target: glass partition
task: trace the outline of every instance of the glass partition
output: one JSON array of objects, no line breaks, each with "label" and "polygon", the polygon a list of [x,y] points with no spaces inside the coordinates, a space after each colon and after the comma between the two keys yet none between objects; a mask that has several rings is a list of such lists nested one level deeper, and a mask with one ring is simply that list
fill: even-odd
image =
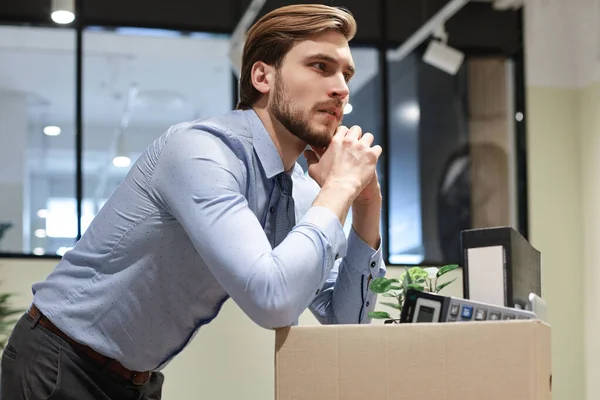
[{"label": "glass partition", "polygon": [[98,27],[85,30],[83,38],[84,74],[83,92],[84,160],[82,231],[86,229],[90,221],[119,184],[133,163],[150,144],[172,125],[202,117],[220,114],[232,109],[232,74],[228,60],[229,37],[225,35],[198,33],[184,33],[166,30],[131,28],[110,29]]},{"label": "glass partition", "polygon": [[75,84],[75,30],[17,26],[0,26],[0,123],[0,253],[32,253],[38,255],[55,255],[74,243],[75,236],[63,239],[64,233],[77,231],[76,218],[63,218],[66,203],[75,202]]}]

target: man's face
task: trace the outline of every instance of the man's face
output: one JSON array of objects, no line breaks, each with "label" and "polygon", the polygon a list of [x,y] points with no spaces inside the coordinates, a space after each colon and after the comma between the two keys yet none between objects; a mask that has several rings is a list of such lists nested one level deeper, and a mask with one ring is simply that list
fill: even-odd
[{"label": "man's face", "polygon": [[309,145],[323,148],[327,146],[343,118],[343,109],[349,98],[348,82],[354,73],[354,66],[347,40],[343,35],[335,31],[327,31],[295,45],[285,57],[280,68],[277,72],[274,86],[269,101],[269,112],[290,132]]}]

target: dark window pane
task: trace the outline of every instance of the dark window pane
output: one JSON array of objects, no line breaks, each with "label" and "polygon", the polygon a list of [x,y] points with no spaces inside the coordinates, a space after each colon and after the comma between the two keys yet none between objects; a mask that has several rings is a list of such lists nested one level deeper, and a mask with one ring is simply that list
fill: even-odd
[{"label": "dark window pane", "polygon": [[390,165],[389,195],[391,199],[389,214],[390,262],[402,264],[425,263],[461,263],[460,231],[467,229],[500,226],[517,226],[514,141],[514,113],[511,93],[513,87],[511,63],[505,59],[467,57],[456,74],[450,74],[424,61],[422,57],[424,48],[420,48],[402,60],[389,62],[390,74],[389,145]]},{"label": "dark window pane", "polygon": [[388,194],[390,198],[388,214],[389,220],[389,249],[390,263],[420,263],[423,259],[423,247],[421,201],[421,169],[419,153],[419,132],[420,110],[418,98],[417,65],[414,57],[410,57],[398,63],[390,63],[389,68],[390,83],[389,94],[389,138],[388,142],[389,168]]}]

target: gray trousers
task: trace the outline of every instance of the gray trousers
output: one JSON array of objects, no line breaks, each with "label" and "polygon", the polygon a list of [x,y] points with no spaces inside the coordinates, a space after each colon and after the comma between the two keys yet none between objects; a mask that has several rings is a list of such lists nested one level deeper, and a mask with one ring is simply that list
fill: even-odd
[{"label": "gray trousers", "polygon": [[136,385],[109,371],[104,370],[92,360],[75,352],[68,342],[41,326],[28,315],[23,315],[17,323],[2,355],[0,386],[0,400],[143,400],[160,400],[164,376],[160,373],[153,373],[148,382],[142,385]]}]

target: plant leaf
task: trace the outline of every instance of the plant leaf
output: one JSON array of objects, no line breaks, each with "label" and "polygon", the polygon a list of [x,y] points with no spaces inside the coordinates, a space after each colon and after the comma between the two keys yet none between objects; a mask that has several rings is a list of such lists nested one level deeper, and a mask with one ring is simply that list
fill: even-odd
[{"label": "plant leaf", "polygon": [[448,264],[450,265],[446,265],[439,269],[439,270],[437,273],[437,277],[439,277],[460,267],[456,264]]},{"label": "plant leaf", "polygon": [[393,284],[395,283],[399,283],[398,279],[389,279],[384,277],[380,277],[373,280],[370,285],[370,289],[375,293],[384,293],[390,290]]},{"label": "plant leaf", "polygon": [[407,288],[410,289],[415,290],[422,291],[424,290],[424,286],[420,284],[416,283],[411,283],[413,284],[409,284]]},{"label": "plant leaf", "polygon": [[0,320],[1,320],[6,317],[13,315],[20,314],[24,313],[24,310],[16,309],[4,309],[0,310]]},{"label": "plant leaf", "polygon": [[429,273],[424,269],[420,267],[413,267],[409,269],[409,274],[410,274],[413,281],[415,281],[421,278],[425,278],[429,277]]},{"label": "plant leaf", "polygon": [[2,332],[2,334],[6,334],[10,333],[8,331],[12,329],[16,324],[18,321],[16,318],[15,320],[5,321],[0,322],[0,332]]},{"label": "plant leaf", "polygon": [[412,284],[413,282],[413,281],[408,269],[406,269],[406,273],[404,274],[405,280],[407,284]]},{"label": "plant leaf", "polygon": [[451,280],[438,285],[436,288],[436,293],[438,292],[455,281],[458,278],[455,278]]},{"label": "plant leaf", "polygon": [[389,319],[392,317],[386,312],[378,311],[368,312],[369,317],[376,319]]},{"label": "plant leaf", "polygon": [[382,296],[384,297],[397,298],[397,295],[396,295],[392,293],[383,293]]},{"label": "plant leaf", "polygon": [[394,308],[398,310],[401,310],[401,307],[399,303],[383,302],[380,303],[383,305],[385,305]]}]

